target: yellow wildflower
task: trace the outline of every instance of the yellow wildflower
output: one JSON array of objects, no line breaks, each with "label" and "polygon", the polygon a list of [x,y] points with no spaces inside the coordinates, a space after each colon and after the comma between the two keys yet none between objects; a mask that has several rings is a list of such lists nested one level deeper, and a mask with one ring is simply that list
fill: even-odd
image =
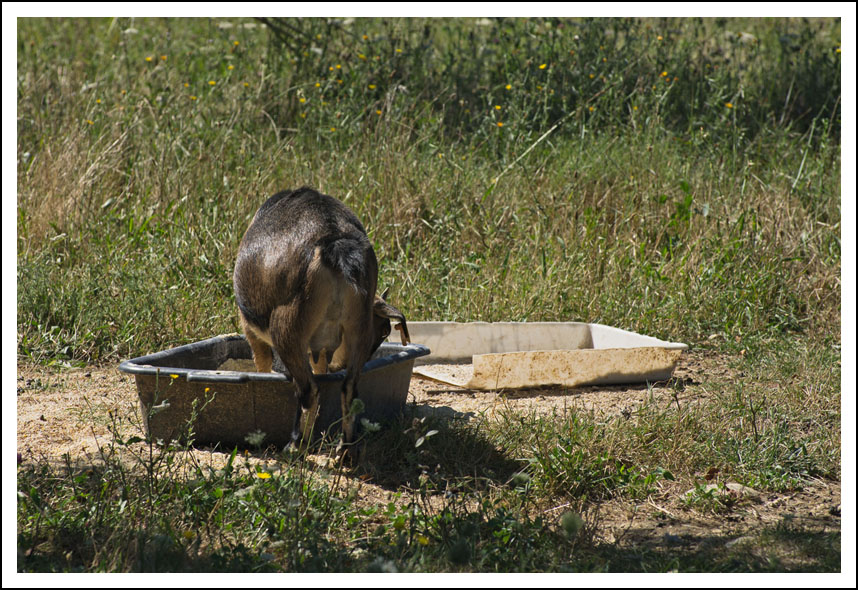
[{"label": "yellow wildflower", "polygon": [[260,479],[267,479],[271,478],[271,474],[267,472],[257,472],[256,476]]},{"label": "yellow wildflower", "polygon": [[725,103],[726,108],[731,109],[733,108],[733,104],[730,102],[726,102],[728,103]]},{"label": "yellow wildflower", "polygon": [[212,86],[216,85],[216,81],[212,80],[210,80],[209,83],[210,86]]},{"label": "yellow wildflower", "polygon": [[539,69],[545,69],[547,66],[547,64],[541,64],[540,66],[539,64]]},{"label": "yellow wildflower", "polygon": [[510,90],[511,88],[511,84],[507,84],[505,87],[505,89]]},{"label": "yellow wildflower", "polygon": [[495,107],[496,110],[501,110],[501,106],[497,105]]},{"label": "yellow wildflower", "polygon": [[152,57],[151,56],[147,56],[145,59],[146,62],[150,62],[152,61]]},{"label": "yellow wildflower", "polygon": [[503,127],[503,123],[502,122],[498,122],[497,125],[499,127]]},{"label": "yellow wildflower", "polygon": [[376,85],[374,84],[369,84],[368,87],[369,89],[374,90],[376,87]]}]

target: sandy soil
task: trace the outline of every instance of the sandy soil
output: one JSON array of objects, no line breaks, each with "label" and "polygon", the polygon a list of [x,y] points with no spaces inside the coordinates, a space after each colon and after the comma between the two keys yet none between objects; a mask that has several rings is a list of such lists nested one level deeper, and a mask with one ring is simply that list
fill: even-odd
[{"label": "sandy soil", "polygon": [[[122,419],[121,431],[133,432],[140,420],[134,379],[112,367],[59,370],[19,364],[17,379],[17,449],[22,461],[63,461],[63,454],[81,462],[98,461],[100,448],[111,441],[109,422]],[[840,482],[817,482],[806,487],[803,491],[783,494],[765,493],[745,496],[728,516],[705,516],[684,507],[679,499],[686,490],[664,481],[661,493],[637,504],[620,501],[604,503],[592,517],[599,522],[599,535],[604,541],[621,545],[647,543],[672,549],[697,547],[714,539],[739,542],[766,526],[773,526],[789,514],[795,523],[813,532],[840,531]],[[649,392],[646,387],[587,387],[570,390],[547,389],[512,392],[470,392],[423,379],[413,378],[408,399],[418,412],[487,420],[502,411],[547,413],[584,409],[606,414],[630,413],[651,394],[667,403],[674,399],[675,389],[657,385]],[[674,376],[688,386],[698,385],[704,372],[708,379],[731,378],[725,360],[712,353],[695,351],[684,354]],[[361,486],[359,497],[368,503],[389,501],[393,496],[391,491],[356,479],[352,482]],[[199,448],[193,452],[197,460],[217,468],[225,463],[228,455]],[[707,396],[704,387],[687,387],[679,394],[678,403],[696,403]],[[562,513],[564,505],[545,509]],[[263,462],[267,459],[250,457],[246,461]]]}]

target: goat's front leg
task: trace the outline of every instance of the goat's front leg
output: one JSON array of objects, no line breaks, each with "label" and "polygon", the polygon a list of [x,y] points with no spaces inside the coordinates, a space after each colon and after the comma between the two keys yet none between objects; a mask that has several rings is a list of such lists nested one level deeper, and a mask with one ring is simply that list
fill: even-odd
[{"label": "goat's front leg", "polygon": [[311,352],[309,361],[314,374],[327,374],[330,358],[333,354],[329,354],[325,348],[317,352]]}]

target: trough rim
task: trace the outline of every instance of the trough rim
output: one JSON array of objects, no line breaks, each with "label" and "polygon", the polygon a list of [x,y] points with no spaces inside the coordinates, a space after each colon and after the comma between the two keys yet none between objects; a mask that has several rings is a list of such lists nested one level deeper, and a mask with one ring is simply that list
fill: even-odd
[{"label": "trough rim", "polygon": [[[217,335],[207,339],[167,349],[121,362],[118,367],[120,371],[134,375],[149,376],[175,375],[190,382],[241,383],[253,381],[293,382],[293,377],[279,372],[268,373],[157,366],[156,364],[177,354],[192,353],[203,350],[224,342],[246,340],[244,336],[239,334]],[[430,349],[423,345],[414,343],[403,345],[393,342],[385,342],[381,345],[394,352],[370,360],[362,366],[361,374],[382,369],[389,366],[430,354]],[[314,375],[315,379],[323,382],[344,380],[346,372],[345,369],[336,372]]]}]

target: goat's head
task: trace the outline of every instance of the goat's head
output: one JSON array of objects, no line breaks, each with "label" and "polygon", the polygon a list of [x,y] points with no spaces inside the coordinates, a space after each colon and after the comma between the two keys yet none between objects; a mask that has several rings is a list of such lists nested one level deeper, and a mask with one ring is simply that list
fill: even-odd
[{"label": "goat's head", "polygon": [[389,292],[389,287],[380,296],[376,295],[373,307],[373,335],[374,339],[373,343],[372,352],[378,349],[382,342],[384,342],[391,332],[391,319],[397,321],[395,328],[400,331],[401,342],[404,346],[410,343],[410,338],[407,328],[406,320],[402,312],[386,302],[386,298]]}]

